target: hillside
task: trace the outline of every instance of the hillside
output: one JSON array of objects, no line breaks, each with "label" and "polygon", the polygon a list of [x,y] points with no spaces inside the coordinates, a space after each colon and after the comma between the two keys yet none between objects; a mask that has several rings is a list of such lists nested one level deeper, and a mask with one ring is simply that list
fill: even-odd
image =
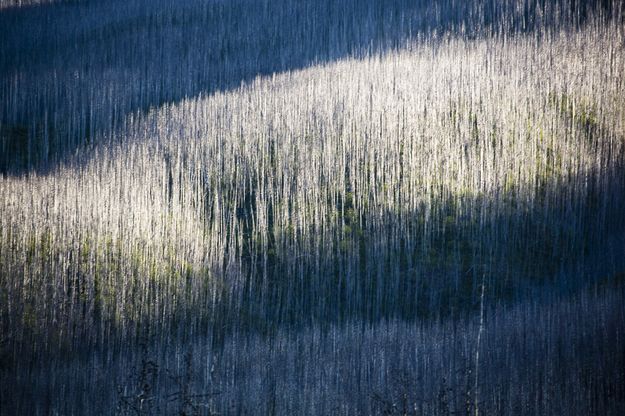
[{"label": "hillside", "polygon": [[619,3],[513,1],[457,4],[453,2],[336,2],[188,1],[175,7],[167,2],[73,2],[0,11],[0,21],[15,29],[28,21],[42,24],[37,32],[8,33],[1,42],[0,87],[0,414],[619,414],[625,409],[624,298],[625,257],[625,27]]}]

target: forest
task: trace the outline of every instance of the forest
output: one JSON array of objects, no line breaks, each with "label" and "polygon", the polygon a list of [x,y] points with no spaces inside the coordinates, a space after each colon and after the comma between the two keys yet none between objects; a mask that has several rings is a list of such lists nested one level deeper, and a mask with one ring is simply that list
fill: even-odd
[{"label": "forest", "polygon": [[0,0],[0,415],[625,415],[625,3],[613,0]]}]

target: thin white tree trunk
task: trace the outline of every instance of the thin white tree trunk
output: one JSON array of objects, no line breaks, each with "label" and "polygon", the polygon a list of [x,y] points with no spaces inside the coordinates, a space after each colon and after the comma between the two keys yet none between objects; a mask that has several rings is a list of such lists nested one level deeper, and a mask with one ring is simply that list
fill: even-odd
[{"label": "thin white tree trunk", "polygon": [[475,357],[475,371],[474,394],[474,412],[475,416],[479,416],[479,392],[478,388],[479,382],[479,362],[480,348],[481,338],[484,327],[484,306],[485,284],[485,276],[486,275],[482,274],[481,290],[480,305],[480,319],[477,338]]}]

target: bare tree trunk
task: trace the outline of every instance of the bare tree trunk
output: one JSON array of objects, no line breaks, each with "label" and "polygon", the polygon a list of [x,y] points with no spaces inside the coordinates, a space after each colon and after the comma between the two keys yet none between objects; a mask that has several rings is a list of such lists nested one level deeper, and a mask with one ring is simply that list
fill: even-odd
[{"label": "bare tree trunk", "polygon": [[482,277],[481,287],[480,308],[480,319],[478,332],[477,337],[476,349],[475,356],[475,371],[474,394],[474,415],[479,416],[479,393],[478,389],[479,381],[479,358],[481,338],[484,326],[484,306],[485,284],[485,276],[483,272]]}]

